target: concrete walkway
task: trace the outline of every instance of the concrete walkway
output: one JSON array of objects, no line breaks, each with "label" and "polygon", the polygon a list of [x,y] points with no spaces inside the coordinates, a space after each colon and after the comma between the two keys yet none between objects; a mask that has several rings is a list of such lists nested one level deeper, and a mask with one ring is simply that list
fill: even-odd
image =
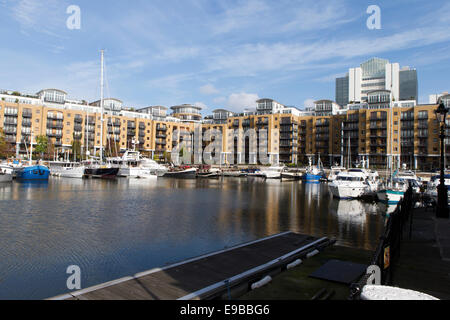
[{"label": "concrete walkway", "polygon": [[435,209],[424,209],[420,208],[413,211],[413,217],[412,238],[409,237],[409,226],[405,227],[404,235],[399,258],[395,266],[393,276],[393,284],[398,287],[409,289],[429,294],[439,299],[450,300],[450,219],[437,219],[435,213]]}]

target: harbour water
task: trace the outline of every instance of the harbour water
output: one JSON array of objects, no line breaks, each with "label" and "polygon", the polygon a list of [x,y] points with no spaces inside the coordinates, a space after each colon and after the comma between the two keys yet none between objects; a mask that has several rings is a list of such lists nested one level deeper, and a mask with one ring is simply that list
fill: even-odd
[{"label": "harbour water", "polygon": [[77,264],[81,269],[81,284],[83,288],[134,274],[143,271],[281,232],[292,231],[315,236],[337,237],[338,244],[367,249],[374,249],[383,230],[385,208],[378,204],[365,203],[358,201],[340,201],[332,199],[326,184],[306,184],[299,182],[264,181],[257,179],[226,178],[217,180],[199,179],[193,180],[160,179],[156,181],[119,179],[114,181],[92,180],[78,180],[51,178],[48,183],[40,184],[13,183],[0,186],[0,299],[42,299],[68,292],[66,282],[69,275],[65,273],[68,266]]}]

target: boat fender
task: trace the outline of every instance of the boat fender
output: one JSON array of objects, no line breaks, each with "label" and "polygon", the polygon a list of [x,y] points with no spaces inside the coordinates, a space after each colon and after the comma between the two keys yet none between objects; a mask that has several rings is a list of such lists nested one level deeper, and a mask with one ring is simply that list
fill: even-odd
[{"label": "boat fender", "polygon": [[266,276],[266,277],[259,281],[252,284],[251,286],[251,290],[256,290],[254,289],[260,288],[266,285],[272,281],[272,278],[270,276]]},{"label": "boat fender", "polygon": [[320,253],[318,250],[313,250],[313,251],[307,254],[307,258],[310,258]]},{"label": "boat fender", "polygon": [[302,264],[303,261],[300,259],[298,259],[293,262],[287,265],[287,270],[294,268],[301,264]]}]

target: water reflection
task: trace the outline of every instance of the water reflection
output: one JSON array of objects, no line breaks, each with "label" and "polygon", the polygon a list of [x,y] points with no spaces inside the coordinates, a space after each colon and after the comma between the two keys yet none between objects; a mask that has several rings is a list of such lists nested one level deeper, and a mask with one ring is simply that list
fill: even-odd
[{"label": "water reflection", "polygon": [[79,265],[83,271],[82,286],[86,287],[166,264],[288,230],[318,236],[336,237],[341,244],[371,249],[375,246],[383,226],[383,216],[378,205],[361,203],[357,201],[346,202],[333,200],[326,184],[304,184],[300,182],[282,182],[274,180],[231,178],[212,180],[205,179],[191,180],[161,179],[156,180],[122,179],[116,181],[56,179],[52,178],[47,185],[27,185],[15,183],[0,186],[0,299],[13,298],[45,298],[65,292],[66,275],[65,271],[68,265]]}]

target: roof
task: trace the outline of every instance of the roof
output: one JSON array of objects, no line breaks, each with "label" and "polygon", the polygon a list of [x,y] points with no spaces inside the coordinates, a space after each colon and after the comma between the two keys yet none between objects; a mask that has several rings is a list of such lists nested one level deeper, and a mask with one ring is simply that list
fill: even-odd
[{"label": "roof", "polygon": [[45,91],[57,91],[65,94],[66,96],[67,94],[68,93],[62,90],[53,88],[48,88],[50,89],[44,89],[40,90],[37,94],[38,94]]}]

